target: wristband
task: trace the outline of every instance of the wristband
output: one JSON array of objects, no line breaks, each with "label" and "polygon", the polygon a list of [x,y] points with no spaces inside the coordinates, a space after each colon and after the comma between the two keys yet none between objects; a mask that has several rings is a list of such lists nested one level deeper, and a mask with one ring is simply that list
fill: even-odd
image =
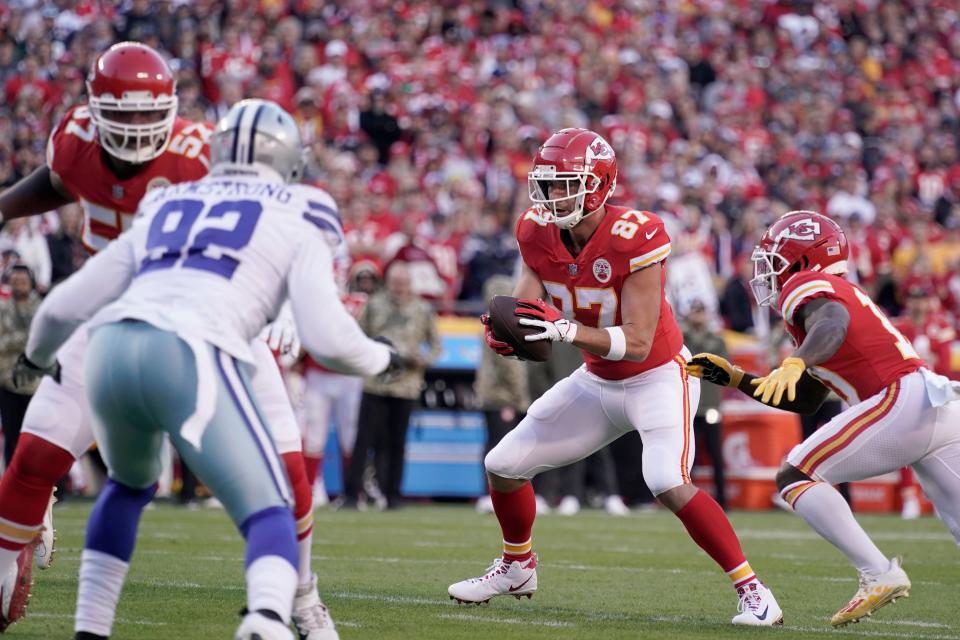
[{"label": "wristband", "polygon": [[617,361],[622,360],[626,354],[626,338],[623,329],[619,326],[605,328],[610,338],[610,349],[604,358],[608,360]]}]

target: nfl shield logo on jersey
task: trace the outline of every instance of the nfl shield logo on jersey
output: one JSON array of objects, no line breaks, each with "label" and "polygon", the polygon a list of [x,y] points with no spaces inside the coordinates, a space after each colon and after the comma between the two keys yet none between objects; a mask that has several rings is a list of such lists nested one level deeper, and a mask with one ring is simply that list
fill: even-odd
[{"label": "nfl shield logo on jersey", "polygon": [[572,264],[568,264],[568,272],[570,276],[576,276],[578,271],[578,266],[574,263],[570,263]]},{"label": "nfl shield logo on jersey", "polygon": [[605,258],[599,258],[594,262],[592,267],[594,276],[600,283],[607,283],[610,279],[612,275],[612,266]]},{"label": "nfl shield logo on jersey", "polygon": [[112,194],[113,198],[118,200],[124,198],[124,190],[122,185],[116,184],[112,186]]}]

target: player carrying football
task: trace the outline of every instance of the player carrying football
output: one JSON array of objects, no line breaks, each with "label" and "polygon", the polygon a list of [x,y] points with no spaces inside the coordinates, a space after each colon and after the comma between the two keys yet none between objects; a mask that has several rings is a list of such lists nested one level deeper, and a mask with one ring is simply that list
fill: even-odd
[{"label": "player carrying football", "polygon": [[[117,43],[96,60],[87,82],[88,104],[75,107],[67,113],[48,141],[47,163],[0,195],[0,220],[31,216],[78,200],[85,213],[83,241],[91,254],[104,248],[131,224],[139,201],[151,189],[200,178],[207,174],[209,126],[178,118],[175,80],[170,69],[158,52],[137,42]],[[0,632],[23,615],[30,585],[31,562],[28,557],[40,532],[37,559],[40,568],[48,567],[53,553],[53,530],[50,512],[54,485],[93,442],[88,406],[82,385],[87,331],[78,331],[59,353],[65,371],[60,381],[45,377],[29,405],[15,455],[0,482]],[[299,430],[282,381],[265,342],[252,345],[259,366],[252,383],[287,469],[295,497],[300,559],[300,582],[293,620],[309,640],[322,637],[331,624],[317,593],[309,561],[313,519],[310,489],[303,467]]]},{"label": "player carrying football", "polygon": [[[600,135],[584,129],[564,129],[551,136],[538,151],[527,180],[534,207],[520,219],[516,230],[524,265],[513,295],[521,299],[516,311],[522,323],[543,330],[525,339],[570,342],[583,350],[586,364],[533,402],[525,419],[484,458],[491,498],[503,535],[503,554],[484,575],[450,585],[449,596],[461,602],[480,603],[498,595],[531,596],[537,589],[536,561],[531,536],[536,510],[531,480],[538,473],[578,461],[635,428],[644,440],[643,475],[650,489],[681,521],[695,542],[717,562],[730,578],[739,596],[739,613],[731,620],[736,624],[768,626],[782,623],[782,613],[771,591],[758,580],[742,552],[740,542],[722,509],[710,496],[691,483],[688,467],[694,452],[692,421],[699,397],[699,380],[688,377],[683,364],[688,354],[664,291],[665,263],[671,245],[662,221],[652,213],[606,204],[616,185],[617,165],[614,151]],[[494,336],[486,317],[486,343],[500,355],[512,356],[514,349]]]},{"label": "player carrying football", "polygon": [[911,584],[898,558],[888,559],[865,533],[833,484],[864,479],[911,465],[954,538],[960,543],[960,401],[960,385],[930,371],[911,345],[861,289],[846,280],[848,245],[842,229],[826,216],[808,211],[793,211],[780,218],[764,234],[752,256],[756,272],[751,284],[759,305],[776,305],[797,347],[769,376],[754,377],[713,354],[698,354],[686,364],[689,373],[717,384],[735,387],[769,405],[800,413],[813,413],[832,389],[850,406],[790,452],[776,479],[781,496],[821,535],[841,550],[858,570],[860,586],[854,598],[831,617],[833,626],[851,623],[908,594]]}]

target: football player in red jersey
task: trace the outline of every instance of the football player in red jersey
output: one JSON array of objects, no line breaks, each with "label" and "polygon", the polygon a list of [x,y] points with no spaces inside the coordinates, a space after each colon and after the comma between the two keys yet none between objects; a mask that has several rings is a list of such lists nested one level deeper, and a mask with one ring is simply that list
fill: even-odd
[{"label": "football player in red jersey", "polygon": [[[739,540],[722,509],[714,499],[691,483],[688,466],[693,457],[693,418],[699,397],[699,380],[689,378],[683,365],[688,354],[664,291],[665,262],[671,245],[662,221],[652,213],[606,204],[616,185],[617,165],[613,149],[600,135],[586,129],[564,129],[549,137],[537,154],[527,180],[534,205],[518,222],[517,236],[524,265],[513,294],[520,299],[516,312],[523,323],[542,330],[526,339],[570,342],[583,351],[586,365],[558,383],[531,405],[525,419],[484,458],[491,498],[503,535],[503,554],[485,575],[450,585],[449,596],[461,602],[484,602],[498,595],[531,596],[537,589],[536,558],[530,541],[536,508],[530,479],[541,472],[580,460],[631,430],[638,430],[644,442],[643,474],[653,494],[680,519],[695,542],[729,574],[741,602],[733,623],[762,626],[782,624],[782,613],[771,591],[757,579],[743,554]],[[512,356],[512,348],[495,338],[485,317],[487,345],[503,356]]]},{"label": "football player in red jersey", "polygon": [[912,586],[898,558],[888,559],[862,530],[834,484],[865,479],[911,465],[956,541],[960,538],[960,385],[930,371],[910,343],[861,289],[846,280],[848,245],[842,229],[828,217],[809,211],[793,211],[780,218],[764,234],[754,252],[755,277],[750,281],[759,304],[777,307],[797,349],[767,376],[754,377],[713,354],[698,354],[687,365],[690,374],[721,385],[733,386],[769,405],[800,413],[813,413],[832,389],[850,406],[792,450],[775,478],[782,497],[823,537],[840,549],[858,570],[861,584],[853,599],[833,615],[832,625],[852,623],[906,594]]},{"label": "football player in red jersey", "polygon": [[[154,187],[199,179],[208,173],[210,126],[178,117],[174,75],[159,53],[140,43],[126,42],[113,45],[96,60],[87,81],[88,103],[69,110],[47,143],[47,163],[0,195],[0,220],[32,216],[77,200],[85,212],[83,242],[91,254],[103,248],[129,226],[141,197]],[[94,443],[83,382],[86,331],[78,331],[58,354],[64,367],[59,380],[45,377],[27,409],[22,434],[10,466],[0,480],[0,630],[24,615],[30,585],[31,561],[22,558],[35,548],[38,567],[47,568],[53,555],[52,494],[56,482],[66,474],[73,462]],[[281,379],[266,344],[258,342],[253,350],[266,366],[258,367],[253,385],[286,466],[296,500],[295,513],[300,544],[300,581],[293,619],[306,638],[309,632],[326,625],[326,611],[320,603],[310,565],[310,546],[312,539],[312,500],[303,465],[298,425]]]}]

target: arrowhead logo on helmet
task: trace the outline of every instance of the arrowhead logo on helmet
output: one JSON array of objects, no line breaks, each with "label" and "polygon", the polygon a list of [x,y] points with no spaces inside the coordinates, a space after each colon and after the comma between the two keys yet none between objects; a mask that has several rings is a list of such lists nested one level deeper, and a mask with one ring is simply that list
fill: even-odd
[{"label": "arrowhead logo on helmet", "polygon": [[793,223],[778,234],[777,239],[780,240],[789,239],[805,241],[814,240],[816,236],[819,236],[821,232],[820,224],[810,219],[805,219]]},{"label": "arrowhead logo on helmet", "polygon": [[779,292],[794,274],[804,271],[817,271],[840,276],[847,271],[848,246],[845,235],[837,223],[828,217],[813,211],[792,211],[782,216],[767,229],[751,256],[754,266],[754,276],[750,284],[759,306],[776,305]]}]

